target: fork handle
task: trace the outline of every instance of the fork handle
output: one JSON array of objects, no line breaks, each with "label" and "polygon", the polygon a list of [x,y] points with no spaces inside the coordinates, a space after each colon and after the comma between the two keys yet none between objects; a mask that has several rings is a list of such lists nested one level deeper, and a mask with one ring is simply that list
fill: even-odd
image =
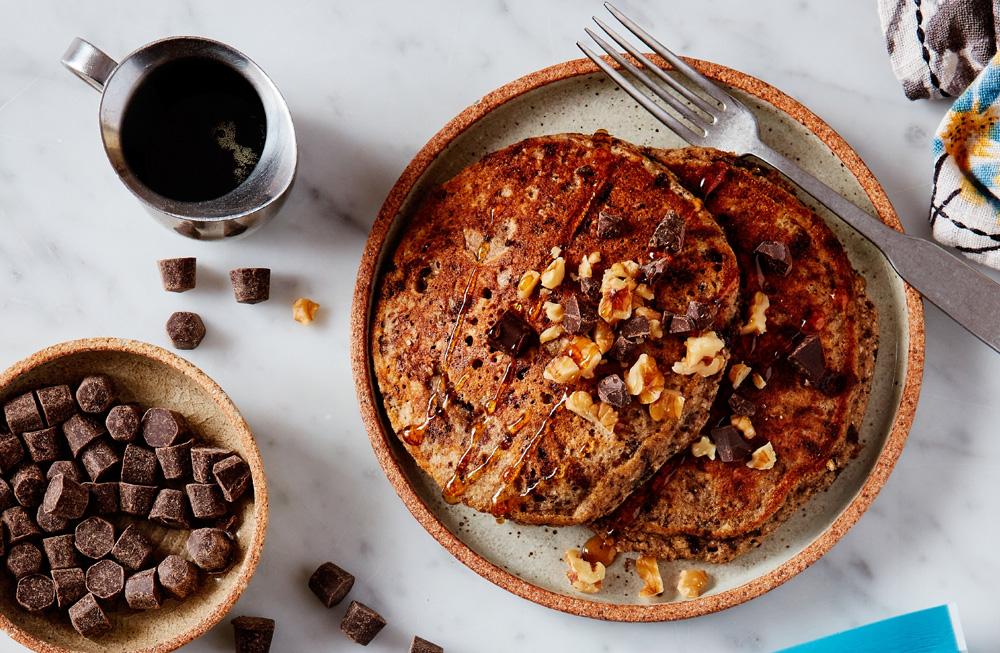
[{"label": "fork handle", "polygon": [[900,277],[936,306],[995,351],[1000,352],[1000,284],[944,248],[930,241],[901,233],[879,221],[784,156],[761,144],[749,152],[775,168],[854,228],[881,250]]}]

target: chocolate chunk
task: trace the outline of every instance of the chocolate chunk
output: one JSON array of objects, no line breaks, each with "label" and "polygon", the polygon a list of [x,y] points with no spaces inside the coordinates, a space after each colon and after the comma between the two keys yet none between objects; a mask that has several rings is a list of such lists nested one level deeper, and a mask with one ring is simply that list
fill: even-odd
[{"label": "chocolate chunk", "polygon": [[21,466],[14,475],[11,482],[14,495],[18,503],[26,507],[35,507],[41,504],[47,485],[45,477],[38,465],[32,463]]},{"label": "chocolate chunk", "polygon": [[51,427],[59,426],[72,416],[77,409],[71,388],[67,385],[58,385],[39,389],[35,393],[46,423]]},{"label": "chocolate chunk", "polygon": [[119,495],[120,511],[129,514],[145,517],[149,514],[158,491],[157,487],[153,486],[137,485],[125,483],[119,483]]},{"label": "chocolate chunk", "polygon": [[73,534],[55,536],[46,538],[42,540],[42,544],[50,569],[60,569],[76,567],[77,563],[76,549]]},{"label": "chocolate chunk", "polygon": [[367,606],[357,601],[352,601],[341,623],[341,629],[348,638],[362,645],[368,645],[384,627],[387,623],[379,614]]},{"label": "chocolate chunk", "polygon": [[39,430],[46,427],[33,392],[28,392],[8,401],[4,406],[4,412],[8,427],[16,434]]},{"label": "chocolate chunk", "polygon": [[104,425],[89,416],[85,416],[78,413],[69,418],[62,426],[63,433],[74,457],[78,456],[81,450],[105,433]]},{"label": "chocolate chunk", "polygon": [[218,486],[211,484],[187,484],[185,489],[192,512],[196,519],[215,519],[223,516],[228,512],[228,507]]},{"label": "chocolate chunk", "polygon": [[650,324],[648,319],[642,316],[637,315],[630,318],[621,325],[619,329],[619,336],[631,341],[637,344],[641,344],[650,334]]},{"label": "chocolate chunk", "polygon": [[621,377],[616,374],[612,374],[602,379],[598,385],[598,395],[601,401],[615,408],[622,408],[626,406],[631,402],[631,398]]},{"label": "chocolate chunk", "polygon": [[17,436],[10,434],[0,434],[0,473],[5,474],[13,468],[24,459],[24,450],[22,446],[21,441]]},{"label": "chocolate chunk", "polygon": [[166,447],[156,448],[155,454],[164,478],[170,480],[185,480],[190,478],[192,471],[191,466],[193,441],[190,440],[186,442]]},{"label": "chocolate chunk", "polygon": [[40,574],[34,574],[22,578],[18,581],[15,595],[17,603],[26,610],[36,612],[48,609],[55,604],[55,585],[50,577]]},{"label": "chocolate chunk", "polygon": [[37,508],[36,515],[36,523],[41,530],[47,533],[58,533],[67,529],[71,520],[57,516],[47,512],[44,508],[44,503]]},{"label": "chocolate chunk", "polygon": [[42,572],[44,562],[42,552],[35,544],[28,542],[22,542],[12,546],[7,554],[6,565],[9,572],[16,578],[21,578],[28,575]]},{"label": "chocolate chunk", "polygon": [[142,419],[143,437],[148,445],[153,448],[169,446],[174,444],[189,432],[189,427],[183,416],[173,411],[163,408],[149,408]]},{"label": "chocolate chunk", "polygon": [[415,636],[412,641],[410,649],[410,653],[444,653],[444,648],[418,636]]},{"label": "chocolate chunk", "polygon": [[641,266],[640,270],[643,278],[647,284],[655,284],[666,272],[669,265],[669,259],[664,257],[655,259]]},{"label": "chocolate chunk", "polygon": [[162,598],[160,586],[158,581],[156,568],[151,568],[134,574],[126,580],[124,591],[125,597],[128,606],[133,609],[140,610],[159,609],[162,605]]},{"label": "chocolate chunk", "polygon": [[537,335],[531,326],[519,315],[509,310],[503,313],[497,321],[487,332],[487,341],[492,347],[513,357],[518,357],[537,342]]},{"label": "chocolate chunk", "polygon": [[6,509],[2,514],[2,520],[7,530],[9,543],[13,544],[32,537],[39,535],[41,532],[27,511],[22,506],[16,506]]},{"label": "chocolate chunk", "polygon": [[609,357],[625,365],[632,356],[637,348],[636,343],[620,336],[616,338],[608,354]]},{"label": "chocolate chunk", "polygon": [[88,593],[69,608],[68,615],[75,630],[87,639],[94,639],[110,631],[112,627],[105,614],[93,594]]},{"label": "chocolate chunk", "polygon": [[23,438],[29,454],[32,460],[36,462],[51,462],[57,460],[60,454],[60,449],[59,444],[60,440],[58,427],[50,427],[50,428],[24,433]]},{"label": "chocolate chunk", "polygon": [[686,315],[691,321],[695,329],[700,330],[707,329],[712,323],[716,312],[707,304],[700,302],[693,301],[688,304]]},{"label": "chocolate chunk", "polygon": [[152,485],[156,483],[157,475],[157,457],[152,450],[129,443],[125,448],[122,458],[121,481],[134,484],[145,485]]},{"label": "chocolate chunk", "polygon": [[784,276],[788,274],[792,265],[792,260],[788,248],[783,242],[766,240],[761,242],[754,251],[758,256],[758,260],[763,268],[767,270]]},{"label": "chocolate chunk", "polygon": [[564,316],[562,324],[564,328],[568,333],[575,334],[587,333],[594,327],[597,321],[598,317],[597,311],[591,303],[575,294],[571,294],[563,303],[564,311]]},{"label": "chocolate chunk", "polygon": [[111,560],[101,560],[88,568],[86,572],[86,589],[98,599],[107,600],[113,599],[123,592],[125,581],[125,573],[122,566]]},{"label": "chocolate chunk", "polygon": [[195,481],[199,483],[213,483],[215,479],[212,473],[212,468],[215,463],[226,458],[232,454],[231,450],[214,447],[193,447],[191,451],[192,474]]},{"label": "chocolate chunk", "polygon": [[235,653],[269,653],[275,627],[275,621],[267,618],[244,616],[240,616],[230,621],[234,628]]},{"label": "chocolate chunk", "polygon": [[200,345],[206,334],[206,328],[201,316],[193,312],[173,312],[166,322],[166,332],[174,347],[179,350],[194,350]]},{"label": "chocolate chunk", "polygon": [[157,568],[159,581],[165,590],[174,597],[181,600],[185,599],[197,589],[199,582],[199,573],[194,564],[177,555],[168,555],[160,563]]},{"label": "chocolate chunk", "polygon": [[209,524],[212,527],[227,531],[231,534],[235,534],[239,525],[237,516],[231,513],[229,513]]},{"label": "chocolate chunk", "polygon": [[16,505],[16,500],[13,494],[13,490],[5,479],[0,478],[0,511],[4,510],[12,506]]},{"label": "chocolate chunk", "polygon": [[46,473],[46,478],[51,481],[56,475],[62,474],[71,479],[78,482],[82,482],[82,475],[80,470],[75,461],[67,460],[59,460],[51,463]]},{"label": "chocolate chunk", "polygon": [[239,499],[249,487],[251,475],[248,467],[241,457],[234,454],[216,463],[212,468],[212,472],[225,500],[231,503]]},{"label": "chocolate chunk", "polygon": [[730,397],[728,401],[729,406],[735,415],[745,416],[749,417],[754,415],[756,408],[756,404],[752,401],[734,392]]},{"label": "chocolate chunk", "polygon": [[106,556],[111,550],[115,543],[114,528],[112,524],[100,517],[93,516],[81,521],[75,528],[75,544],[78,550],[86,556],[92,559],[100,559]]},{"label": "chocolate chunk", "polygon": [[82,517],[88,505],[90,494],[89,489],[60,473],[50,481],[44,495],[41,508],[48,514],[65,519],[78,519]]},{"label": "chocolate chunk", "polygon": [[98,414],[106,412],[112,405],[116,399],[116,393],[114,385],[110,378],[105,375],[92,375],[83,379],[76,392],[76,401],[82,411],[92,414]]},{"label": "chocolate chunk", "polygon": [[93,483],[89,482],[83,484],[90,491],[90,509],[93,514],[101,515],[106,514],[116,514],[119,510],[119,484],[114,482]]},{"label": "chocolate chunk", "polygon": [[136,524],[131,524],[121,533],[110,552],[111,556],[125,567],[134,571],[142,568],[152,555],[154,546]]},{"label": "chocolate chunk", "polygon": [[326,562],[319,566],[309,579],[308,585],[312,592],[316,595],[326,608],[330,608],[340,603],[350,591],[355,581],[354,576],[331,562]]},{"label": "chocolate chunk", "polygon": [[81,598],[87,593],[85,582],[85,574],[81,568],[72,568],[68,569],[53,569],[51,574],[54,585],[57,606],[61,609],[66,609]]},{"label": "chocolate chunk", "polygon": [[234,547],[232,538],[228,532],[218,529],[202,528],[191,531],[186,544],[187,551],[193,562],[202,569],[209,572],[217,572],[225,570],[229,566]]},{"label": "chocolate chunk", "polygon": [[230,277],[237,303],[250,304],[260,303],[269,299],[270,279],[270,268],[241,268],[230,271]]},{"label": "chocolate chunk", "polygon": [[141,408],[133,404],[124,404],[113,407],[106,418],[105,426],[112,439],[121,442],[132,442],[138,434],[142,416]]},{"label": "chocolate chunk", "polygon": [[[695,330],[695,324],[693,319],[685,315],[671,315],[669,318],[669,333],[675,335],[681,335],[689,333]],[[668,319],[665,313],[664,320]]]},{"label": "chocolate chunk", "polygon": [[624,231],[624,220],[622,216],[605,210],[601,210],[598,215],[597,226],[597,237],[603,239],[609,239],[621,236]]},{"label": "chocolate chunk", "polygon": [[660,249],[672,252],[679,252],[683,247],[685,236],[685,223],[684,219],[673,211],[669,211],[656,227],[649,243],[650,248]]},{"label": "chocolate chunk", "polygon": [[752,452],[752,448],[742,436],[738,430],[731,426],[725,426],[716,428],[711,431],[711,439],[717,448],[717,454],[720,461],[727,463],[741,461],[748,459]]},{"label": "chocolate chunk", "polygon": [[80,456],[83,466],[92,482],[98,482],[113,471],[119,463],[120,459],[115,449],[107,441],[101,440],[89,445]]},{"label": "chocolate chunk", "polygon": [[595,277],[588,278],[579,278],[579,284],[582,296],[592,304],[598,304],[600,300],[600,296],[601,280]]},{"label": "chocolate chunk", "polygon": [[788,356],[789,361],[806,379],[810,383],[815,385],[820,383],[826,374],[825,360],[821,342],[817,335],[809,335],[804,338],[793,350]]},{"label": "chocolate chunk", "polygon": [[160,272],[163,289],[168,292],[180,293],[196,288],[197,259],[193,257],[166,259],[158,261],[158,267]]},{"label": "chocolate chunk", "polygon": [[160,490],[148,515],[149,519],[160,523],[168,527],[174,528],[185,529],[190,527],[190,519],[188,513],[187,501],[183,492],[173,489],[166,488]]}]

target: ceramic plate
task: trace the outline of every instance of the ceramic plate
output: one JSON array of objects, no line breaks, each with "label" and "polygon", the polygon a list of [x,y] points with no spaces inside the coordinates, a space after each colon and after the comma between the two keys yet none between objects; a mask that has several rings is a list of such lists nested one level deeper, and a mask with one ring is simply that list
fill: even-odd
[{"label": "ceramic plate", "polygon": [[[362,413],[375,451],[390,481],[415,517],[451,553],[485,578],[529,600],[574,614],[622,621],[651,621],[684,618],[724,609],[762,594],[794,576],[825,553],[865,511],[885,481],[902,448],[911,423],[919,389],[923,358],[923,317],[919,296],[905,285],[875,248],[824,209],[820,212],[843,243],[853,264],[863,275],[880,316],[880,338],[871,397],[862,430],[863,451],[828,490],[814,498],[758,548],[724,565],[663,561],[660,566],[669,591],[653,601],[638,598],[641,581],[622,567],[623,555],[610,568],[601,593],[583,595],[570,588],[561,557],[566,548],[582,546],[591,533],[584,527],[546,528],[496,522],[492,516],[444,503],[436,485],[415,465],[397,441],[381,411],[368,345],[372,290],[378,286],[380,267],[405,229],[412,200],[486,154],[528,137],[565,132],[591,133],[599,129],[642,146],[679,147],[686,145],[602,75],[588,60],[576,60],[539,71],[496,90],[452,120],[417,154],[391,191],[372,230],[360,268],[354,299],[352,331],[354,372]],[[902,228],[884,192],[857,154],[829,127],[795,100],[753,77],[711,63],[691,61],[702,72],[728,86],[757,115],[766,142],[896,229]],[[714,580],[709,591],[697,600],[682,600],[671,589],[678,570],[692,566],[706,568]]]}]

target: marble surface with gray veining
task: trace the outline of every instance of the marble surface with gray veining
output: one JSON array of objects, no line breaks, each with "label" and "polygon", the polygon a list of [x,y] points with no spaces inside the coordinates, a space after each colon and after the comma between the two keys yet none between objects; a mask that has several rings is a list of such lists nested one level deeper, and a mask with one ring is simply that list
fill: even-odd
[{"label": "marble surface with gray veining", "polygon": [[[600,3],[571,1],[415,2],[226,1],[198,2],[2,0],[0,15],[0,366],[57,341],[108,334],[166,344],[162,325],[173,310],[195,310],[204,316],[210,335],[189,357],[228,390],[258,434],[272,492],[272,520],[262,566],[233,614],[267,615],[278,619],[275,652],[351,650],[337,628],[344,606],[325,611],[304,586],[310,570],[330,558],[359,577],[351,597],[376,607],[390,623],[369,650],[402,652],[415,632],[454,651],[766,651],[881,618],[947,601],[959,605],[972,651],[1000,650],[996,603],[1000,449],[996,444],[1000,359],[931,307],[927,313],[927,365],[922,398],[911,438],[893,475],[867,515],[817,564],[771,593],[729,611],[680,623],[615,625],[564,615],[509,595],[459,564],[413,520],[379,470],[358,415],[348,361],[348,320],[355,271],[370,224],[384,196],[408,160],[449,118],[493,88],[530,71],[579,55],[574,44]],[[219,39],[247,52],[273,77],[289,103],[300,138],[300,177],[285,211],[273,225],[243,241],[222,244],[189,242],[153,223],[116,179],[103,153],[97,126],[98,95],[59,67],[58,58],[73,36],[86,37],[115,57],[161,36],[193,33]],[[908,230],[926,236],[932,134],[947,105],[908,102],[890,72],[873,4],[862,0],[682,3],[622,1],[622,6],[679,51],[741,69],[778,86],[813,109],[851,143],[881,180]],[[272,300],[257,306],[236,305],[225,272],[236,266],[269,266],[275,271]],[[154,260],[174,256],[199,257],[199,286],[195,292],[172,296],[160,291]],[[324,305],[318,322],[307,329],[291,321],[290,304],[298,296],[310,296]],[[223,623],[184,651],[232,651],[230,625]],[[0,652],[20,649],[3,637]]]}]

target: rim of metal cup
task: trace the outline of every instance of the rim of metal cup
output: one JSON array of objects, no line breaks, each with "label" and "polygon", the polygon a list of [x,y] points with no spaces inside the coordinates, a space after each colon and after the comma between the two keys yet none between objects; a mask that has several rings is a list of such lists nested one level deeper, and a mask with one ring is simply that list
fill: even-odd
[{"label": "rim of metal cup", "polygon": [[[227,221],[257,212],[282,198],[294,181],[297,165],[297,147],[293,124],[286,102],[275,84],[254,61],[233,47],[211,39],[189,36],[163,38],[143,46],[124,57],[105,82],[100,105],[99,116],[102,138],[107,155],[114,169],[128,189],[144,203],[156,210],[179,219],[200,223]],[[226,65],[243,76],[256,91],[263,105],[267,124],[264,147],[257,165],[247,178],[231,191],[217,198],[201,201],[180,201],[161,195],[147,186],[128,165],[121,145],[121,130],[125,111],[141,82],[158,67],[168,62],[189,57],[210,59]]]}]

